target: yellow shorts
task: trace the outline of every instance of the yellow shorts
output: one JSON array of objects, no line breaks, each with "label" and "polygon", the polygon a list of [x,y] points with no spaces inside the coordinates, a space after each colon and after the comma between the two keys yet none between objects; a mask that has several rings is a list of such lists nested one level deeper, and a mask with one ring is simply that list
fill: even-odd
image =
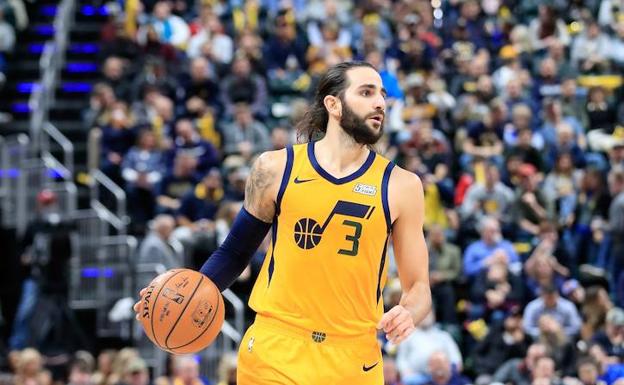
[{"label": "yellow shorts", "polygon": [[297,328],[278,320],[258,315],[254,323],[246,332],[241,342],[238,355],[237,385],[263,385],[267,384],[294,385],[383,385],[383,365],[380,347],[374,335],[351,338],[333,336]]}]

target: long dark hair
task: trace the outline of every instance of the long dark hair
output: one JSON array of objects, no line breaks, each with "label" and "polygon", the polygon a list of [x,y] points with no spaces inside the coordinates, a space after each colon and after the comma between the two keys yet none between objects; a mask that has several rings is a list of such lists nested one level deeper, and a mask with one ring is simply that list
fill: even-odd
[{"label": "long dark hair", "polygon": [[338,64],[330,68],[322,76],[319,81],[313,104],[308,109],[296,125],[298,141],[311,141],[319,139],[324,136],[328,125],[329,116],[324,104],[324,98],[329,95],[343,98],[345,90],[349,87],[348,78],[346,74],[349,69],[360,67],[368,67],[374,69],[372,65],[366,62],[360,61],[352,61]]}]

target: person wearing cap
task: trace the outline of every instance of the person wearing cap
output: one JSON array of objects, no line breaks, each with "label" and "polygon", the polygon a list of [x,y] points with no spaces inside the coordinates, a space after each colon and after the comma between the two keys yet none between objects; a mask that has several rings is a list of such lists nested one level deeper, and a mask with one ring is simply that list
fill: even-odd
[{"label": "person wearing cap", "polygon": [[123,377],[122,382],[116,385],[148,385],[150,384],[148,368],[145,362],[141,357],[135,357],[128,362],[125,368]]},{"label": "person wearing cap", "polygon": [[617,307],[615,307],[607,312],[606,323],[604,330],[599,331],[592,337],[592,341],[600,345],[604,350],[608,356],[617,357],[621,360],[624,359],[624,309]]}]

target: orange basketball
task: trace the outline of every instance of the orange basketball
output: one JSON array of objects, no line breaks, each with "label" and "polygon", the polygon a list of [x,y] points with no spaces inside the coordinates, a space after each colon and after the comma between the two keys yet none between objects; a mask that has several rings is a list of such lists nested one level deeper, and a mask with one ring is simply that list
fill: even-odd
[{"label": "orange basketball", "polygon": [[211,280],[204,275],[196,271],[187,269],[174,269],[160,275],[149,284],[146,292],[141,299],[140,320],[147,336],[158,346],[162,349],[177,354],[185,354],[198,352],[211,344],[219,333],[224,320],[224,303],[220,292]]}]

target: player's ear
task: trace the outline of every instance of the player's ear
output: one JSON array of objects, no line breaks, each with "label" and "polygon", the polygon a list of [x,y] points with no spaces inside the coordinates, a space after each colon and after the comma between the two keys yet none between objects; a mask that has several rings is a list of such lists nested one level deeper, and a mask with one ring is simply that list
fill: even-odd
[{"label": "player's ear", "polygon": [[337,97],[332,95],[327,95],[323,100],[325,108],[326,108],[330,116],[331,115],[340,117],[342,112],[342,107],[340,98]]}]

